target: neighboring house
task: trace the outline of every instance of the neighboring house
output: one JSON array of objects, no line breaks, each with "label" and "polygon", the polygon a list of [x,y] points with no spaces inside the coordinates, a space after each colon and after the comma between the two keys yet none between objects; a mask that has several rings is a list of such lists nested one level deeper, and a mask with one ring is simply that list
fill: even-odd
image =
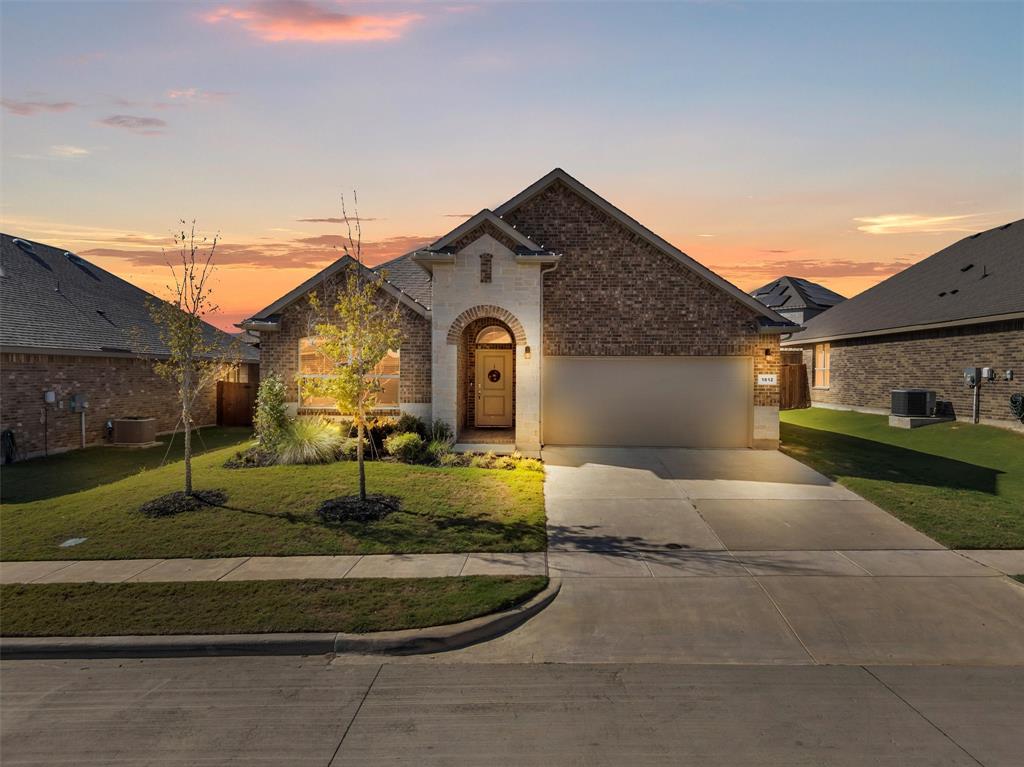
[{"label": "neighboring house", "polygon": [[[20,456],[57,452],[107,440],[106,421],[132,416],[157,418],[157,433],[174,431],[180,414],[173,387],[153,371],[152,358],[165,352],[147,306],[153,296],[74,254],[41,244],[0,234],[0,367],[3,381],[0,408],[0,429],[13,431]],[[239,353],[244,363],[230,377],[245,380],[258,375],[258,350],[243,343]],[[197,412],[201,426],[216,422],[216,393],[211,386]],[[232,336],[207,325],[210,335],[229,345]],[[53,403],[45,402],[45,392],[52,392]]]},{"label": "neighboring house", "polygon": [[[795,326],[636,222],[558,168],[494,210],[481,211],[431,245],[376,268],[386,276],[387,295],[402,304],[403,345],[381,363],[382,408],[443,420],[455,427],[459,441],[508,442],[532,454],[544,444],[688,446],[703,447],[777,447],[779,334]],[[309,345],[308,292],[337,284],[338,273],[355,263],[344,257],[239,326],[260,333],[262,375],[277,373],[287,382],[290,400],[297,412],[315,412],[329,403],[300,401],[298,376],[323,374]]]},{"label": "neighboring house", "polygon": [[750,293],[753,297],[779,314],[797,324],[801,325],[830,308],[846,300],[843,296],[819,284],[800,278],[784,276]]},{"label": "neighboring house", "polygon": [[[809,321],[805,329],[783,340],[784,348],[801,348],[809,377],[812,405],[888,413],[892,388],[922,388],[936,391],[938,399],[951,403],[958,420],[971,420],[973,392],[964,383],[965,367],[990,367],[996,369],[996,381],[981,383],[980,420],[997,425],[1020,427],[1008,404],[1010,394],[1024,390],[1024,219],[969,236]],[[1012,370],[1013,380],[1004,379],[1007,370]]]}]

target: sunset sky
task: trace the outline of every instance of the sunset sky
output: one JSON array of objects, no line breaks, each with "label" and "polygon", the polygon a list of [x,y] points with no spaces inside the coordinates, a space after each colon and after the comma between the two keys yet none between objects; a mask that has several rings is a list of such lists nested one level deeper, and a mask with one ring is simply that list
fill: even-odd
[{"label": "sunset sky", "polygon": [[165,282],[169,232],[182,217],[223,236],[216,293],[223,328],[253,313],[339,256],[339,193],[357,189],[371,261],[399,255],[452,229],[468,214],[497,205],[558,165],[681,249],[748,291],[782,274],[807,277],[849,296],[974,231],[1024,217],[1024,3],[630,3],[340,3],[333,0],[279,0],[270,3],[2,2],[2,230],[69,249],[156,293]]}]

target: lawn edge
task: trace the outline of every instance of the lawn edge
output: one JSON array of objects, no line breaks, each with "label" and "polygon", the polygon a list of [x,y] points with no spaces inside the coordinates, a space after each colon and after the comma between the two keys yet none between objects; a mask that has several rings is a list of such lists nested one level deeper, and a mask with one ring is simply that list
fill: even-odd
[{"label": "lawn edge", "polygon": [[416,629],[358,634],[337,632],[200,635],[74,637],[0,637],[0,659],[37,659],[131,657],[165,657],[356,654],[387,655],[411,655],[452,651],[493,639],[513,630],[546,608],[557,596],[561,587],[560,578],[549,578],[547,586],[524,603],[507,610],[456,623]]}]

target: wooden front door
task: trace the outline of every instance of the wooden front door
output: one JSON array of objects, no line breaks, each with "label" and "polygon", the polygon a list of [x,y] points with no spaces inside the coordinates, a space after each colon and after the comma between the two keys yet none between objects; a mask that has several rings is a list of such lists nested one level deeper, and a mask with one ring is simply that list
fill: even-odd
[{"label": "wooden front door", "polygon": [[510,427],[513,423],[512,403],[513,399],[513,383],[512,379],[513,349],[478,349],[476,353],[476,366],[475,387],[476,391],[475,416],[475,427]]}]

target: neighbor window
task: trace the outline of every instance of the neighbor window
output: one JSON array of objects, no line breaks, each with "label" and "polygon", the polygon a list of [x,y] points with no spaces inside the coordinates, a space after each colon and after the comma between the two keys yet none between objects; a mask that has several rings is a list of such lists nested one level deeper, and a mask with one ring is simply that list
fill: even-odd
[{"label": "neighbor window", "polygon": [[830,343],[823,343],[814,345],[814,386],[818,388],[828,388],[830,385]]},{"label": "neighbor window", "polygon": [[[382,389],[377,396],[377,409],[396,409],[399,403],[398,397],[400,370],[400,353],[394,350],[388,352],[374,369],[373,376],[380,384]],[[299,373],[300,379],[327,377],[330,373],[330,364],[326,358],[317,352],[314,337],[304,337],[299,340]],[[324,397],[313,397],[303,396],[301,384],[299,390],[299,406],[305,408],[335,408],[334,400]]]}]

